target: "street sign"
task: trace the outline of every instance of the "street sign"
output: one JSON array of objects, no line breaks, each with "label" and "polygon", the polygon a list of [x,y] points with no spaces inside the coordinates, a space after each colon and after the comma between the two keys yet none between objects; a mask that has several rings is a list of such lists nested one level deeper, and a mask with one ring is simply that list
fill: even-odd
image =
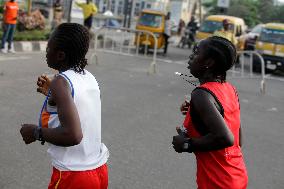
[{"label": "street sign", "polygon": [[230,4],[230,0],[218,0],[217,5],[219,7],[224,8],[228,8]]}]

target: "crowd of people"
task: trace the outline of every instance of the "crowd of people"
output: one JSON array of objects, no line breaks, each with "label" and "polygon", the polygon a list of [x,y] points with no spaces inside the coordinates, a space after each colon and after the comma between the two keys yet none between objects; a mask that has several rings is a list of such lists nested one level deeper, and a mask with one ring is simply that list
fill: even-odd
[{"label": "crowd of people", "polygon": [[[84,25],[73,23],[57,23],[49,39],[46,52],[47,66],[59,72],[52,79],[44,75],[39,76],[37,82],[37,91],[45,97],[40,113],[38,124],[22,124],[20,132],[25,143],[30,144],[38,140],[42,145],[49,143],[48,152],[51,158],[52,166],[52,174],[48,188],[75,189],[79,188],[90,189],[108,189],[108,168],[107,163],[109,156],[109,151],[102,141],[101,132],[101,101],[99,84],[94,76],[86,69],[87,63],[86,55],[89,49],[90,35],[89,30],[92,25],[92,17],[97,11],[96,5],[88,1],[76,4],[83,9],[84,19]],[[188,64],[188,68],[193,76],[199,80],[200,84],[191,93],[191,100],[182,103],[180,110],[185,117],[182,127],[176,127],[177,135],[173,136],[172,144],[175,151],[179,153],[194,153],[196,157],[197,171],[197,185],[199,189],[243,189],[247,188],[248,178],[241,147],[242,143],[240,112],[240,107],[237,90],[231,83],[226,80],[226,72],[234,65],[237,55],[234,36],[228,31],[228,21],[224,20],[222,30],[216,32],[210,37],[194,45]],[[4,24],[5,28],[1,46],[3,51],[7,39],[8,42],[8,50],[10,50],[17,17],[18,6],[14,0],[10,0],[5,5]],[[190,28],[194,36],[198,26],[193,16],[191,20],[187,25],[181,19],[177,33],[181,36],[185,27]],[[170,13],[166,17],[164,36],[165,40],[164,54],[167,54],[168,40],[171,36]],[[190,39],[195,42],[194,38]]]},{"label": "crowd of people", "polygon": [[[45,26],[45,20],[43,16],[38,9],[36,10],[29,15],[27,14],[20,14],[19,6],[17,0],[9,0],[4,3],[3,12],[3,16],[2,27],[3,33],[1,41],[1,50],[0,48],[1,53],[16,53],[13,46],[13,42],[14,34],[16,29],[17,21],[21,22],[26,23],[26,29],[32,29],[39,28],[43,29]],[[76,5],[82,9],[84,18],[84,26],[90,29],[92,26],[93,21],[93,17],[97,12],[97,8],[95,4],[90,0],[86,0],[85,4],[80,2],[75,1]],[[55,0],[53,6],[53,17],[51,25],[51,29],[53,30],[62,23],[63,13],[63,9],[61,0]],[[9,43],[7,48],[6,43]]]},{"label": "crowd of people", "polygon": [[[3,32],[1,43],[1,52],[4,53],[10,52],[15,53],[13,46],[13,38],[16,27],[18,17],[19,7],[17,1],[13,0],[8,0],[4,6],[3,22],[2,26]],[[180,19],[178,26],[177,33],[180,39],[176,47],[183,47],[187,45],[190,49],[196,42],[195,37],[196,33],[200,26],[193,15],[190,20],[186,25],[183,19]],[[86,0],[85,3],[75,1],[75,4],[82,9],[84,20],[83,25],[89,29],[89,31],[92,26],[93,22],[93,15],[97,14],[98,10],[95,4],[90,0]],[[52,30],[62,23],[63,12],[63,8],[60,0],[55,0],[53,6],[53,20],[51,25]],[[172,34],[172,24],[170,16],[170,12],[168,12],[165,18],[164,33],[163,32],[164,40],[164,55],[167,55],[169,40]],[[230,40],[233,44],[237,45],[237,41],[235,37],[229,30],[229,23],[226,19],[222,22],[224,27],[222,30],[214,32],[214,35],[224,37]],[[8,42],[8,48],[4,45]]]}]

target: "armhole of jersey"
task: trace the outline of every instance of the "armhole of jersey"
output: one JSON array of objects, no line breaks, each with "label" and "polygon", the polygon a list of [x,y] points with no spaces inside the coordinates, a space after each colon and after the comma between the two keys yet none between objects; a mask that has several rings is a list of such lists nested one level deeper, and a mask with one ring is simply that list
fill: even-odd
[{"label": "armhole of jersey", "polygon": [[193,90],[199,89],[203,90],[207,92],[213,96],[216,102],[219,107],[217,107],[218,110],[222,116],[223,118],[224,116],[224,109],[221,103],[214,93],[208,89],[203,87],[198,87],[195,89]]},{"label": "armhole of jersey", "polygon": [[61,73],[59,74],[57,74],[63,77],[69,84],[69,85],[71,88],[71,93],[73,99],[74,97],[74,89],[73,85],[71,81],[65,74]]},{"label": "armhole of jersey", "polygon": [[240,109],[240,105],[239,96],[237,91],[235,87],[232,85],[232,87],[236,95],[236,97],[238,101],[239,105],[239,109]]}]

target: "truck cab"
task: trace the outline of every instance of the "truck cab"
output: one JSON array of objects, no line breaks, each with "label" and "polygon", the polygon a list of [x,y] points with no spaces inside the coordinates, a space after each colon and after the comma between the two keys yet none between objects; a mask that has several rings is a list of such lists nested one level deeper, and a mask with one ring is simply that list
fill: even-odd
[{"label": "truck cab", "polygon": [[[227,19],[229,22],[229,30],[234,34],[237,39],[244,33],[247,27],[243,19],[238,17],[223,15],[211,15],[207,17],[206,17],[201,26],[199,30],[196,35],[197,42],[203,39],[205,39],[213,35],[214,32],[222,29],[223,27],[223,20]],[[243,50],[245,44],[238,42],[237,47],[238,50]]]},{"label": "truck cab", "polygon": [[[267,23],[263,27],[259,37],[256,42],[256,46],[255,48],[257,52],[261,54],[264,60],[265,64],[265,69],[268,71],[274,71],[279,70],[284,71],[284,24],[280,23]],[[254,61],[254,67],[255,69],[260,68],[259,61]]]}]

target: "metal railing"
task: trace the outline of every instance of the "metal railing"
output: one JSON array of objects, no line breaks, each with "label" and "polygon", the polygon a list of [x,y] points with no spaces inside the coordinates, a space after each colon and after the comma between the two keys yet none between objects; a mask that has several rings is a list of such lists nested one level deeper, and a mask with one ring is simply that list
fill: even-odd
[{"label": "metal railing", "polygon": [[[148,74],[156,73],[157,46],[157,37],[152,32],[127,28],[102,27],[95,32],[95,36],[94,51],[91,56],[91,61],[92,63],[95,57],[96,60],[96,64],[98,64],[97,52],[99,51],[117,54],[131,56],[143,57],[153,59],[148,69]],[[154,42],[153,47],[153,55],[149,56],[148,52],[149,48],[149,45],[145,45],[143,54],[139,53],[141,48],[140,41],[142,35],[146,37],[146,42],[152,37]]]},{"label": "metal railing", "polygon": [[[265,63],[263,58],[258,52],[254,51],[238,51],[239,59],[239,64],[235,64],[230,71],[232,73],[231,77],[236,78],[261,78],[260,87],[260,92],[263,94],[265,94],[266,86],[266,82],[265,67]],[[260,74],[255,74],[254,71],[254,61],[258,61],[260,64]],[[247,68],[245,67],[249,66],[248,70],[250,71],[248,73],[246,70]],[[239,70],[236,69],[238,69],[237,67],[239,66]]]}]

